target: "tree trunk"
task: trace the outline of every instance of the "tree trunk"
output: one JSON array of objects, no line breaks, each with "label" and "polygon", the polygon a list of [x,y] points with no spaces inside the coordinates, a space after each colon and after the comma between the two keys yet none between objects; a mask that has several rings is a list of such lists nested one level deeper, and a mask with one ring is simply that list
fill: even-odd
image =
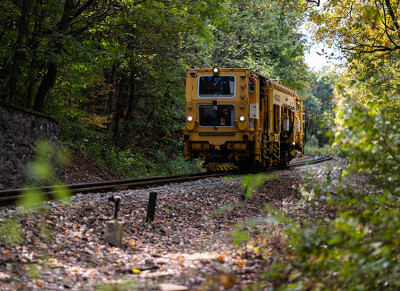
[{"label": "tree trunk", "polygon": [[114,146],[115,145],[119,145],[120,129],[120,123],[122,118],[123,120],[123,106],[119,104],[119,106],[118,106],[114,117],[113,128],[113,133],[112,138]]},{"label": "tree trunk", "polygon": [[112,66],[111,79],[113,89],[111,93],[110,104],[109,103],[108,113],[112,113],[115,112],[116,102],[118,94],[117,80],[118,68],[120,64],[116,61]]},{"label": "tree trunk", "polygon": [[32,60],[30,64],[28,75],[29,85],[27,90],[26,99],[26,106],[28,109],[32,109],[33,103],[32,105],[34,87],[36,83],[38,80],[38,75],[36,70],[39,66],[37,63],[37,53],[38,45],[39,45],[38,41],[33,41],[33,43],[29,45],[32,49],[33,53]]},{"label": "tree trunk", "polygon": [[[41,111],[44,104],[45,98],[48,92],[55,83],[58,67],[57,63],[54,61],[49,61],[48,68],[46,73],[42,80],[37,93],[36,96],[33,108],[34,110]],[[74,0],[65,0],[65,3],[62,17],[60,21],[57,26],[58,30],[61,34],[66,32],[70,23],[72,19],[72,14],[74,6]],[[62,49],[62,44],[57,40],[54,45],[54,53],[59,54]]]},{"label": "tree trunk", "polygon": [[[108,132],[107,136],[106,147],[109,148],[113,141],[114,133],[113,135],[114,129],[114,125],[116,121],[117,123],[116,115],[117,113],[115,112],[118,93],[117,74],[118,72],[119,62],[115,62],[112,67],[111,76],[110,76],[113,89],[110,95],[109,105],[107,110],[108,114],[114,114],[112,120],[108,126]],[[118,122],[119,124],[119,119]]]},{"label": "tree trunk", "polygon": [[126,119],[126,120],[130,121],[133,121],[134,117],[133,115],[136,102],[135,97],[136,85],[135,81],[136,73],[136,69],[134,65],[133,64],[131,69],[130,76],[130,80],[129,85],[130,89],[129,94],[129,101],[128,105],[129,105],[127,114]]},{"label": "tree trunk", "polygon": [[18,72],[20,68],[20,63],[24,57],[23,48],[23,41],[25,34],[26,36],[26,31],[28,23],[28,11],[31,5],[30,0],[23,0],[21,10],[21,14],[18,25],[18,31],[15,49],[12,61],[12,65],[10,74],[9,87],[9,99],[8,97],[10,103],[14,103],[15,97],[17,90],[17,82]]},{"label": "tree trunk", "polygon": [[47,72],[43,79],[37,92],[34,104],[33,109],[37,111],[41,111],[44,104],[45,98],[48,92],[55,82],[57,71],[57,65],[55,62],[51,61],[48,66]]}]

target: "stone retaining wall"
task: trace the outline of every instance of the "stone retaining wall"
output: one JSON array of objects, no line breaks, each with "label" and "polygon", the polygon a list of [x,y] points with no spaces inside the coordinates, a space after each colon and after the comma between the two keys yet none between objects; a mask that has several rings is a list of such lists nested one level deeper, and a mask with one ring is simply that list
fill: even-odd
[{"label": "stone retaining wall", "polygon": [[27,183],[28,179],[26,173],[26,167],[34,157],[35,153],[34,147],[36,142],[41,139],[46,139],[51,141],[57,145],[59,137],[59,124],[57,120],[46,115],[31,111],[22,109],[0,101],[0,190],[4,189],[21,188]]}]

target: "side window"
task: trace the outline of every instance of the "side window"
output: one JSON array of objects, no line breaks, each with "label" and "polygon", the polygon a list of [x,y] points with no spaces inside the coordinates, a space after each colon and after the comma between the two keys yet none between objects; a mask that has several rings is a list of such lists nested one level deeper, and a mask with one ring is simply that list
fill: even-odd
[{"label": "side window", "polygon": [[280,131],[281,122],[280,124],[281,117],[281,113],[280,106],[274,104],[273,106],[274,120],[273,125],[274,123],[274,131],[275,133],[279,133]]}]

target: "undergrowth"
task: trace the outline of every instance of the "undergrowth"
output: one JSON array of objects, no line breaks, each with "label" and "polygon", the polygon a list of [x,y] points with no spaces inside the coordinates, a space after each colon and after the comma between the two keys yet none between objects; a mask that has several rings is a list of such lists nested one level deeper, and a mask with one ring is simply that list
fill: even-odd
[{"label": "undergrowth", "polygon": [[98,163],[102,165],[121,176],[128,179],[131,178],[155,176],[174,175],[199,172],[203,171],[199,159],[188,163],[183,156],[183,143],[179,140],[174,142],[178,144],[174,151],[169,150],[167,155],[162,148],[157,149],[140,147],[136,149],[127,148],[123,149],[113,145],[107,146],[107,137],[106,133],[101,131],[87,128],[81,123],[65,120],[62,124],[61,144],[65,146],[69,146],[88,155]]},{"label": "undergrowth", "polygon": [[331,144],[324,144],[323,146],[319,146],[317,138],[313,135],[305,142],[304,147],[304,149],[305,155],[309,155],[316,156],[316,155],[323,156],[333,156],[344,157],[344,155],[340,148],[335,143]]},{"label": "undergrowth", "polygon": [[[290,250],[285,257],[276,258],[275,262],[264,275],[259,285],[264,286],[263,280],[274,283],[277,290],[400,290],[400,231],[400,175],[399,151],[400,139],[400,122],[392,119],[385,111],[373,111],[361,106],[355,106],[347,111],[343,110],[339,113],[344,125],[336,140],[344,153],[350,160],[349,166],[340,174],[335,185],[329,174],[325,183],[315,183],[314,186],[304,188],[300,191],[304,198],[299,207],[312,207],[317,210],[321,203],[327,203],[338,209],[336,217],[330,220],[327,216],[324,220],[303,221],[288,227],[288,234],[291,239]],[[369,179],[355,184],[353,178],[361,175]],[[370,186],[364,188],[366,182]]]}]

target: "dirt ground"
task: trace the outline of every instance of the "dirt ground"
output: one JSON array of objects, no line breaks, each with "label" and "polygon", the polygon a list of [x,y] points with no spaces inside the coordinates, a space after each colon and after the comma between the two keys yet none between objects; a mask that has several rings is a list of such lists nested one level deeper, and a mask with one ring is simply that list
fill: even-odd
[{"label": "dirt ground", "polygon": [[[68,204],[51,201],[41,211],[27,213],[11,208],[0,213],[0,221],[4,223],[12,215],[19,226],[20,239],[13,242],[0,235],[0,290],[164,290],[245,290],[268,290],[279,285],[279,281],[260,277],[273,262],[289,254],[288,238],[285,232],[286,224],[276,220],[272,214],[274,208],[296,221],[301,218],[318,219],[328,216],[334,217],[335,209],[323,204],[314,209],[299,207],[301,194],[299,190],[309,176],[310,171],[322,183],[329,168],[339,169],[344,163],[339,158],[329,162],[276,171],[262,186],[257,188],[245,206],[239,202],[239,196],[245,191],[241,185],[242,177],[214,178],[191,182],[171,184],[148,189],[121,191],[117,193],[97,193],[74,196]],[[124,224],[123,243],[120,248],[111,246],[103,241],[106,222],[112,219],[113,205],[107,198],[116,194],[122,197],[119,221]],[[73,166],[78,171],[69,175],[78,179],[107,179],[102,174],[102,169],[95,166],[84,168],[88,163],[86,159]],[[156,219],[153,223],[146,222],[146,210],[150,191],[158,193]],[[79,181],[70,179],[72,183]]]},{"label": "dirt ground", "polygon": [[117,180],[122,179],[121,177],[103,166],[95,162],[92,158],[85,154],[81,152],[71,148],[69,148],[70,159],[70,163],[64,170],[64,178],[66,184],[73,184],[89,182],[97,182],[104,181]]}]

